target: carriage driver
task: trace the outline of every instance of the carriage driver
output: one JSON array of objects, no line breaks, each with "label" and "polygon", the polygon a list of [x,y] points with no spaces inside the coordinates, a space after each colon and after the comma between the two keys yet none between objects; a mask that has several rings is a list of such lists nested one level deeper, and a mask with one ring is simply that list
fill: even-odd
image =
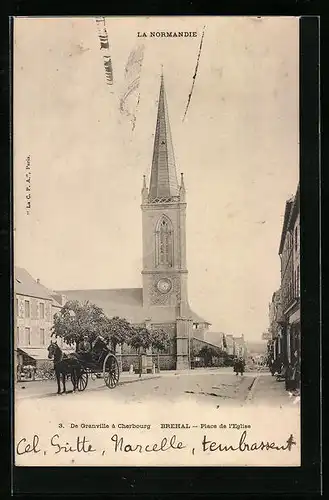
[{"label": "carriage driver", "polygon": [[92,348],[88,335],[84,335],[83,338],[83,340],[79,343],[77,352],[79,356],[86,361],[89,361],[91,358],[91,354]]}]

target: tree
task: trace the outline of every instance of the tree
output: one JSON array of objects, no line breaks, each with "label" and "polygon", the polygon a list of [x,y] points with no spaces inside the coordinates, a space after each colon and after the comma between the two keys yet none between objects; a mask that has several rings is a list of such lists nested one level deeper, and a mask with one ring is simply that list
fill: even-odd
[{"label": "tree", "polygon": [[170,337],[167,331],[160,329],[156,329],[152,330],[152,346],[157,352],[157,368],[159,372],[160,370],[160,351],[163,351],[168,350],[170,343]]},{"label": "tree", "polygon": [[151,345],[151,336],[150,331],[145,327],[137,326],[133,328],[132,336],[129,341],[129,343],[133,348],[137,350],[139,358],[139,377],[141,377],[142,371],[142,360],[141,355],[142,351],[148,349]]},{"label": "tree", "polygon": [[226,358],[228,354],[219,347],[213,346],[204,345],[200,350],[199,349],[198,356],[203,358],[205,366],[208,366],[212,364],[212,360],[214,357],[221,358]]},{"label": "tree", "polygon": [[139,359],[139,375],[141,378],[142,369],[141,362],[141,358],[142,350],[146,351],[148,349],[153,347],[159,351],[165,350],[169,345],[170,339],[168,334],[166,331],[159,329],[148,329],[143,326],[135,326],[133,330],[132,336],[130,337],[129,344],[138,351]]},{"label": "tree", "polygon": [[61,337],[69,345],[75,345],[76,347],[86,334],[91,342],[95,340],[97,336],[106,334],[107,328],[107,318],[101,308],[89,302],[89,301],[82,303],[78,301],[68,301],[54,317],[54,323],[52,329],[52,336]]},{"label": "tree", "polygon": [[212,358],[217,355],[217,350],[210,346],[204,346],[200,349],[199,354],[199,356],[203,358],[205,366],[207,366],[211,365]]},{"label": "tree", "polygon": [[106,331],[104,337],[109,339],[111,343],[114,353],[117,345],[121,345],[125,343],[128,344],[130,343],[130,340],[134,333],[134,329],[130,323],[126,319],[115,316],[115,317],[106,319]]},{"label": "tree", "polygon": [[170,344],[170,337],[167,331],[160,329],[152,329],[151,332],[152,336],[151,334],[152,339],[151,341],[152,347],[158,351],[164,351],[168,349]]},{"label": "tree", "polygon": [[89,302],[80,303],[79,301],[68,301],[63,307],[60,312],[55,314],[54,319],[54,324],[52,328],[52,335],[56,337],[61,337],[69,345],[73,345],[77,346],[86,335],[91,343],[100,335],[105,339],[111,342],[114,351],[116,346],[124,342],[128,342],[133,332],[132,327],[127,320],[118,317],[108,318],[101,308]]}]

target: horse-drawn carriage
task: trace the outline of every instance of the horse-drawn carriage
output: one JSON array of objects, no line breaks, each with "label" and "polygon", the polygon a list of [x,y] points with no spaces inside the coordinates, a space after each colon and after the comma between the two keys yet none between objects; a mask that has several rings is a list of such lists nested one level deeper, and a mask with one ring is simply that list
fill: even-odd
[{"label": "horse-drawn carriage", "polygon": [[91,351],[88,355],[79,355],[78,353],[64,354],[56,342],[52,342],[48,348],[48,358],[53,359],[55,372],[58,386],[58,393],[60,393],[60,378],[62,374],[63,388],[63,392],[67,392],[65,384],[67,374],[70,375],[73,386],[73,390],[84,391],[88,385],[88,381],[90,376],[102,377],[107,387],[113,389],[118,385],[120,373],[119,364],[117,358],[104,341],[98,337]]}]

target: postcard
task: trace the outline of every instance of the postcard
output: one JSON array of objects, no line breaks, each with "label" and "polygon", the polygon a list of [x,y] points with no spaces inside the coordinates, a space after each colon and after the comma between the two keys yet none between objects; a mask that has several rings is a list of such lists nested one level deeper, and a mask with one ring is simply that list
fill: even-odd
[{"label": "postcard", "polygon": [[14,445],[16,466],[206,466],[300,466],[300,346],[299,89],[299,19],[295,17],[98,17],[15,17],[13,25],[14,289]]}]

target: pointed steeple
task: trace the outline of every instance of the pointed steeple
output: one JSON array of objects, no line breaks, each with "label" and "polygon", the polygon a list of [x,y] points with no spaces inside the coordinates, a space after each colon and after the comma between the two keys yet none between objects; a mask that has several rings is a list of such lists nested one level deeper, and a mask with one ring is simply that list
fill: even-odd
[{"label": "pointed steeple", "polygon": [[149,202],[156,198],[168,198],[179,195],[179,190],[171,133],[164,84],[164,77],[161,73],[161,79],[156,127],[150,183],[149,194]]}]

